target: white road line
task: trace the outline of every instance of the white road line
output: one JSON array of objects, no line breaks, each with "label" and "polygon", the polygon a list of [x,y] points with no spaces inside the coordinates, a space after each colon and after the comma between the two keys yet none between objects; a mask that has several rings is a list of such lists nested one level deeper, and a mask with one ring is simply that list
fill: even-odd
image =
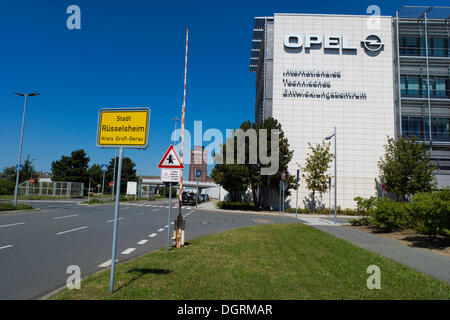
[{"label": "white road line", "polygon": [[148,237],[154,237],[158,235],[155,233],[150,234]]},{"label": "white road line", "polygon": [[[108,223],[112,222],[115,220],[113,219],[106,221]],[[125,218],[120,218],[118,219],[119,221],[124,219]]]},{"label": "white road line", "polygon": [[0,225],[0,228],[19,225],[25,224],[25,222],[19,222],[21,223],[17,223],[5,225]]},{"label": "white road line", "polygon": [[143,215],[145,213],[140,213],[136,214],[136,216],[139,215]]},{"label": "white road line", "polygon": [[75,231],[85,229],[89,227],[87,226],[82,227],[78,228],[65,231],[57,233],[57,235],[59,235]]},{"label": "white road line", "polygon": [[13,245],[9,245],[1,247],[0,246],[0,250],[8,248],[13,247]]},{"label": "white road line", "polygon": [[165,229],[161,228],[156,231],[160,232],[165,231],[163,230]]},{"label": "white road line", "polygon": [[146,243],[147,242],[149,241],[144,239],[138,242],[137,243],[137,244],[142,245]]},{"label": "white road line", "polygon": [[[107,267],[111,265],[111,261],[112,261],[110,258],[109,260],[97,266],[103,268]],[[118,262],[118,259],[116,259],[116,262]]]},{"label": "white road line", "polygon": [[62,219],[71,217],[75,217],[79,215],[76,214],[75,215],[71,215],[65,216],[54,217],[54,219]]},{"label": "white road line", "polygon": [[136,250],[135,248],[129,248],[127,249],[120,253],[126,255],[127,255]]},{"label": "white road line", "polygon": [[152,212],[158,211],[160,209],[153,209]]}]

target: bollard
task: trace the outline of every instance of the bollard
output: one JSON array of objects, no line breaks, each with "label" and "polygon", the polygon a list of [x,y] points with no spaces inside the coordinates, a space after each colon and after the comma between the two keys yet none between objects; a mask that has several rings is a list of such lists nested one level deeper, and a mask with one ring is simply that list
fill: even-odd
[{"label": "bollard", "polygon": [[185,224],[186,220],[182,220],[181,229],[181,246],[184,246],[185,244]]},{"label": "bollard", "polygon": [[181,230],[183,219],[181,215],[178,215],[177,220],[177,226],[176,228],[177,232],[176,237],[176,248],[180,248],[181,246]]}]

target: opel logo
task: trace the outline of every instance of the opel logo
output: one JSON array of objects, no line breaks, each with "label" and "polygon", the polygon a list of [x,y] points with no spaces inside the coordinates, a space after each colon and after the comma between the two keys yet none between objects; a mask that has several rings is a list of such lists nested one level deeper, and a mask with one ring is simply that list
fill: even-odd
[{"label": "opel logo", "polygon": [[366,40],[362,40],[361,42],[363,43],[365,49],[372,52],[377,52],[383,48],[384,44],[383,42],[382,44],[380,37],[376,35],[370,35],[366,37]]}]

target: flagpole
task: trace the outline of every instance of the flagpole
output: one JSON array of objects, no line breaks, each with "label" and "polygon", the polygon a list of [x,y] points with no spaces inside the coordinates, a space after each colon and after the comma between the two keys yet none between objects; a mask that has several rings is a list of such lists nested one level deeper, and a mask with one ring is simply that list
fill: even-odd
[{"label": "flagpole", "polygon": [[[186,91],[186,87],[187,69],[188,47],[188,30],[187,28],[186,35],[186,44],[185,63],[184,84],[184,88],[183,103],[182,107],[181,128],[181,161],[183,164],[183,159],[184,137],[185,117],[185,113]],[[180,179],[179,200],[179,217],[182,217],[182,209],[181,211],[182,203],[183,181],[183,169],[179,169],[181,170],[180,175]]]}]

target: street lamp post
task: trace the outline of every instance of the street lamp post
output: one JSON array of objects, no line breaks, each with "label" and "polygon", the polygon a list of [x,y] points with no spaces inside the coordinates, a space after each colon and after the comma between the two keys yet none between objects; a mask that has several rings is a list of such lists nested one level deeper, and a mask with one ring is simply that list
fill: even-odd
[{"label": "street lamp post", "polygon": [[325,140],[330,140],[333,136],[334,138],[334,163],[335,171],[334,180],[335,184],[334,193],[334,224],[338,223],[337,222],[337,146],[336,131],[336,127],[334,127],[334,133],[331,135],[326,137]]},{"label": "street lamp post", "polygon": [[23,94],[21,93],[14,93],[14,94],[25,97],[24,98],[24,106],[22,122],[21,133],[20,141],[18,158],[18,162],[16,170],[16,181],[14,195],[14,206],[18,205],[17,204],[18,186],[19,182],[20,168],[21,155],[22,151],[23,138],[24,126],[26,111],[27,97],[30,96],[35,96],[40,94],[38,93]]}]

